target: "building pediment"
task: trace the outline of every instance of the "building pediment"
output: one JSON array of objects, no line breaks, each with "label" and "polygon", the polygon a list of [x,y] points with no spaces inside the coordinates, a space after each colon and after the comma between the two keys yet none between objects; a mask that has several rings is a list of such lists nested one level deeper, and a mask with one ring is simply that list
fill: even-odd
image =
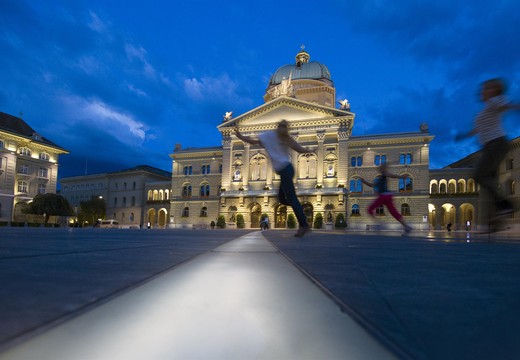
[{"label": "building pediment", "polygon": [[341,118],[350,119],[354,119],[354,114],[350,112],[303,101],[298,99],[287,97],[279,97],[254,109],[235,118],[230,119],[218,126],[219,131],[223,132],[236,127],[252,130],[273,129],[280,120],[284,119],[291,123],[297,124],[301,122],[316,122],[328,120]]}]

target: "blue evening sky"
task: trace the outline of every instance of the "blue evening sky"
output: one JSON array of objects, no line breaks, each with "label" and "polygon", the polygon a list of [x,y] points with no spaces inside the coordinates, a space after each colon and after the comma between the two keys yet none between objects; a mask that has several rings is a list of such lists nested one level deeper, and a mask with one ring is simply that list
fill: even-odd
[{"label": "blue evening sky", "polygon": [[[417,131],[421,122],[427,122],[435,138],[431,147],[431,168],[440,168],[477,150],[476,138],[455,144],[454,133],[469,130],[480,107],[477,94],[479,82],[497,76],[508,79],[508,96],[520,103],[520,2],[511,0],[484,1],[480,0],[396,1],[368,0],[230,1],[36,0],[0,0],[0,111],[21,117],[38,132],[71,152],[60,159],[60,177],[119,170],[143,164],[171,171],[170,154],[177,142],[184,147],[220,146],[221,138],[216,128],[226,111],[233,111],[235,117],[261,104],[270,76],[281,66],[291,63],[303,43],[312,60],[323,63],[329,68],[339,99],[347,98],[355,115],[354,135]],[[512,113],[505,117],[505,126],[511,138],[520,136],[520,113]]]}]

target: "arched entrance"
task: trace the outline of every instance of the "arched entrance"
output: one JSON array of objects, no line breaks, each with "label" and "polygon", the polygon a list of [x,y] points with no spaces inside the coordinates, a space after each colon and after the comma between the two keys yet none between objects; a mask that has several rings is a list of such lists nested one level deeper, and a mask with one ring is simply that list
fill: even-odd
[{"label": "arched entrance", "polygon": [[156,217],[156,213],[155,209],[149,209],[147,214],[148,222],[151,228],[152,227],[155,225]]},{"label": "arched entrance", "polygon": [[160,227],[164,228],[166,224],[167,220],[167,213],[166,209],[162,208],[164,209],[160,209],[158,213],[158,223],[159,227]]},{"label": "arched entrance", "polygon": [[451,223],[452,225],[456,224],[456,211],[455,207],[451,204],[450,203],[442,204],[443,214],[442,220],[443,222],[442,226],[445,228],[447,225]]},{"label": "arched entrance", "polygon": [[436,210],[435,205],[431,204],[429,204],[428,207],[429,210],[428,215],[428,221],[431,227],[431,229],[435,229],[437,224],[436,223]]},{"label": "arched entrance", "polygon": [[251,208],[250,216],[251,222],[251,228],[260,228],[261,208],[262,207],[258,204],[254,204]]},{"label": "arched entrance", "polygon": [[285,205],[280,204],[276,207],[275,214],[275,228],[286,228],[287,224],[287,206]]}]

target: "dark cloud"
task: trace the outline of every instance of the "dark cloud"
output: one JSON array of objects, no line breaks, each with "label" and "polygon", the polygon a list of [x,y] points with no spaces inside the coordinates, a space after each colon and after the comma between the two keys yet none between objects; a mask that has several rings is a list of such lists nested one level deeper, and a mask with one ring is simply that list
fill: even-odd
[{"label": "dark cloud", "polygon": [[[305,0],[297,5],[267,0],[259,6],[245,2],[232,4],[222,1],[207,1],[176,3],[161,1],[153,6],[143,6],[142,2],[115,0],[109,2],[98,0],[66,2],[58,0],[37,1],[3,0],[0,4],[0,47],[8,56],[0,56],[0,110],[15,115],[23,111],[25,120],[45,136],[72,152],[61,161],[60,176],[82,174],[87,156],[90,170],[115,170],[145,163],[169,170],[169,154],[176,142],[188,146],[219,146],[221,139],[217,128],[225,111],[232,111],[237,116],[263,103],[263,96],[270,76],[281,66],[292,63],[300,45],[304,43],[312,58],[329,66],[339,97],[348,97],[356,114],[354,134],[416,131],[422,122],[427,122],[436,137],[431,149],[433,167],[450,163],[476,149],[474,143],[463,145],[453,143],[453,135],[472,126],[473,117],[480,107],[476,94],[479,82],[490,76],[502,76],[510,81],[510,95],[520,99],[519,76],[519,5],[512,1],[485,2],[481,0],[460,2],[443,0],[437,2],[360,0],[317,3]],[[512,136],[520,135],[514,126],[517,117],[507,121]]]}]

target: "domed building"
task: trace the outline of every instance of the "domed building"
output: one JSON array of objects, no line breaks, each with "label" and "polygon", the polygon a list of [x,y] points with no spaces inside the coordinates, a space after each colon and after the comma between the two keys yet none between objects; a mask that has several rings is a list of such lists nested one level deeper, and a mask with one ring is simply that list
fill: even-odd
[{"label": "domed building", "polygon": [[400,229],[400,224],[381,210],[378,220],[366,215],[366,207],[376,197],[371,188],[363,188],[358,177],[372,179],[377,175],[378,165],[383,161],[391,162],[391,172],[409,175],[408,182],[390,181],[390,187],[395,189],[397,206],[415,227],[427,227],[423,220],[428,214],[428,193],[429,143],[433,138],[425,125],[418,132],[355,137],[351,136],[355,117],[347,100],[337,100],[335,86],[328,68],[319,62],[310,60],[310,55],[303,49],[296,54],[295,63],[282,66],[273,73],[266,90],[263,104],[233,118],[232,112],[225,113],[224,120],[217,128],[222,136],[222,147],[183,149],[178,145],[171,156],[173,161],[171,209],[169,227],[207,227],[219,217],[224,217],[227,227],[259,228],[261,217],[267,216],[272,227],[285,228],[289,226],[292,209],[278,202],[279,177],[272,169],[271,162],[264,149],[241,141],[233,133],[237,126],[243,134],[254,137],[265,131],[273,131],[282,118],[288,121],[290,135],[305,147],[315,149],[314,153],[300,154],[292,151],[291,158],[296,174],[294,179],[297,194],[310,224],[318,217],[323,217],[324,228],[332,228],[337,221],[346,222],[349,229],[364,229],[386,222],[388,228]]},{"label": "domed building", "polygon": [[335,89],[328,68],[323,64],[314,61],[310,62],[310,56],[303,48],[296,56],[295,64],[290,64],[282,66],[274,73],[269,82],[264,99],[267,102],[279,96],[280,96],[280,85],[286,82],[292,85],[291,91],[289,95],[309,102],[318,103],[326,106],[333,107],[335,103]]}]

